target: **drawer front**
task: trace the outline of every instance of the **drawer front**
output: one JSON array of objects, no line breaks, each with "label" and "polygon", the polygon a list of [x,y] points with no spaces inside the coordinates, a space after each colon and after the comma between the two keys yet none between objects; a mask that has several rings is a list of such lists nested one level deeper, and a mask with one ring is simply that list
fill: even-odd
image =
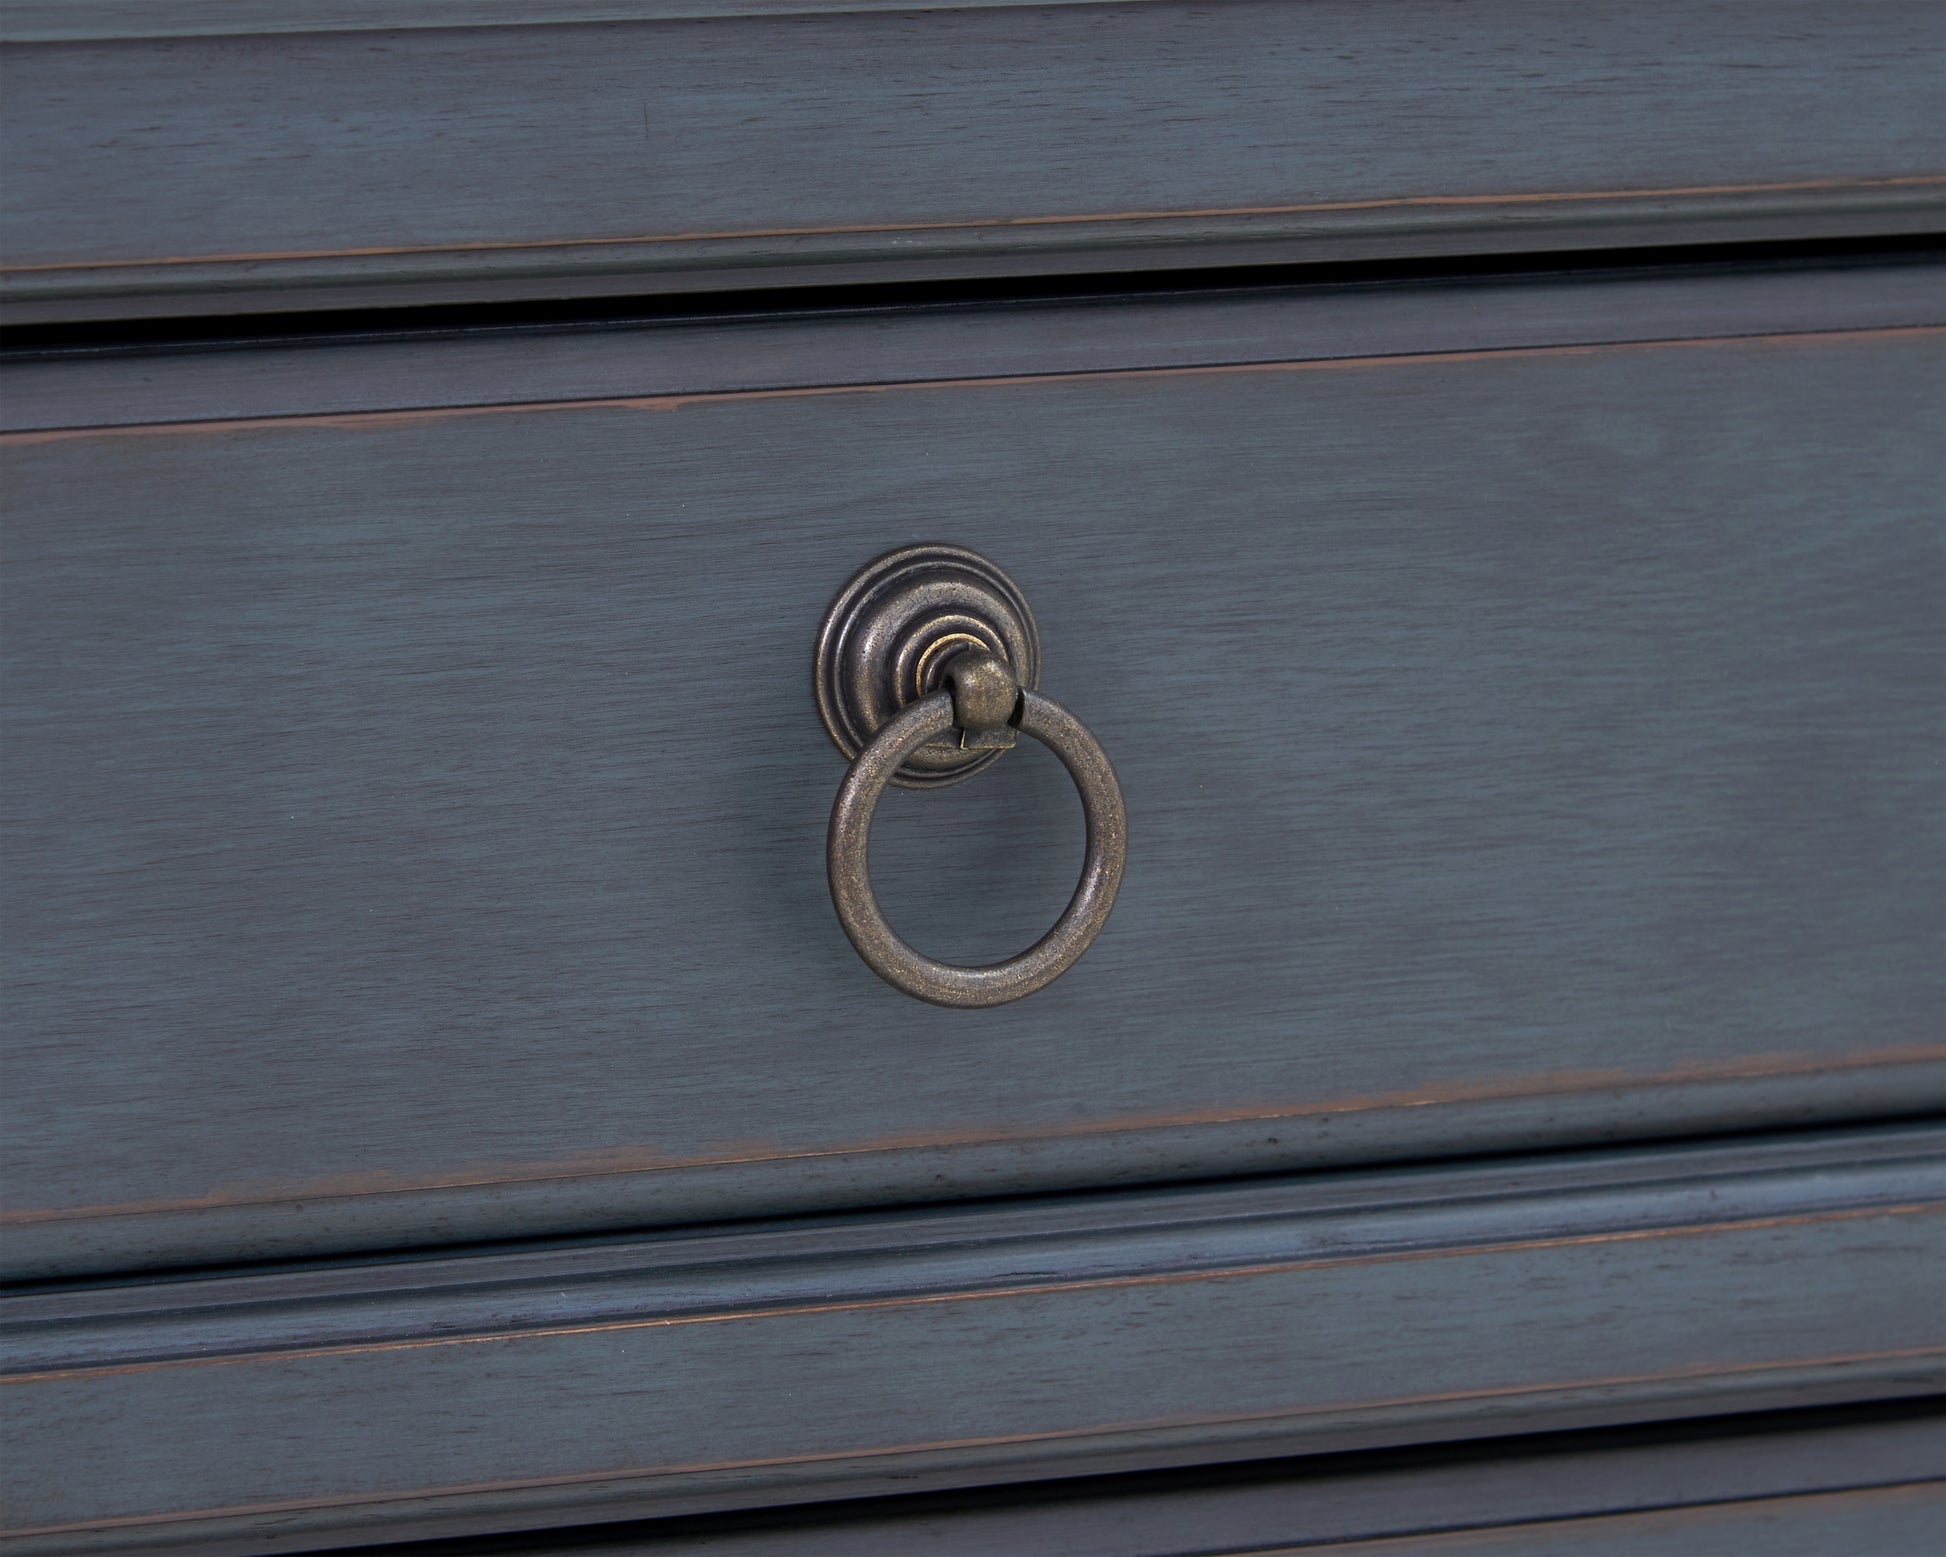
[{"label": "drawer front", "polygon": [[52,318],[777,284],[901,275],[970,275],[1923,230],[1937,224],[1946,160],[1933,100],[1946,40],[1938,8],[1919,0],[1845,7],[1730,0],[1555,6],[1500,0],[1457,8],[1432,0],[1047,5],[759,15],[670,15],[670,4],[580,7],[500,6],[499,20],[582,24],[438,27],[497,9],[399,4],[383,11],[329,4],[212,7],[166,2],[138,7],[19,6],[10,71],[5,295],[18,317]]},{"label": "drawer front", "polygon": [[[36,1274],[537,1233],[1855,1117],[1940,1098],[1939,332],[1914,329],[206,423],[13,435],[7,573],[10,847],[12,1268]],[[1082,964],[1025,1003],[977,1014],[922,1007],[875,981],[843,941],[824,883],[823,830],[843,765],[818,724],[807,676],[815,624],[851,570],[892,546],[932,538],[973,546],[1014,572],[1041,613],[1047,690],[1091,723],[1120,770],[1133,839],[1120,905]],[[893,923],[931,954],[978,962],[1019,950],[1060,911],[1081,855],[1077,802],[1057,763],[1025,748],[969,786],[887,800],[873,860]]]}]

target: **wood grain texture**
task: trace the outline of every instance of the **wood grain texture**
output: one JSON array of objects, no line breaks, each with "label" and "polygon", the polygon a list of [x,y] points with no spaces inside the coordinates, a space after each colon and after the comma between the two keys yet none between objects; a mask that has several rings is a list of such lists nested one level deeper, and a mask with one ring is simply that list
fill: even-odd
[{"label": "wood grain texture", "polygon": [[[666,411],[597,406],[106,433],[11,448],[8,590],[12,1268],[43,1273],[558,1231],[1882,1114],[1939,1100],[1938,338],[1891,334],[691,400]],[[888,546],[931,537],[976,546],[1020,578],[1042,619],[1049,690],[1091,723],[1120,769],[1134,842],[1117,915],[1077,969],[1027,1003],[976,1015],[923,1009],[873,980],[835,926],[819,861],[839,772],[808,696],[809,637],[834,587]],[[949,795],[893,796],[878,824],[877,883],[895,925],[934,955],[979,961],[1031,941],[1070,891],[1081,840],[1066,775],[1029,752]]]},{"label": "wood grain texture", "polygon": [[[21,1552],[107,1551],[190,1545],[199,1552],[308,1550],[372,1533],[457,1533],[1100,1470],[1493,1434],[1553,1426],[1923,1393],[1941,1385],[1946,1327],[1921,1272],[1939,1261],[1946,1174],[1938,1130],[1698,1148],[1441,1173],[1432,1170],[979,1211],[915,1214],[547,1251],[52,1293],[8,1301],[23,1355],[5,1380],[10,1515]],[[371,1331],[354,1339],[340,1327],[361,1309]]]},{"label": "wood grain texture", "polygon": [[13,431],[574,400],[1337,358],[1946,324],[1946,266],[1928,261],[1666,267],[1575,278],[1524,277],[1412,285],[1291,286],[1154,292],[1061,305],[1045,299],[1009,304],[790,310],[613,328],[471,330],[430,340],[402,331],[329,342],[272,341],[233,349],[139,355],[80,350],[10,359],[0,369],[0,430]]},{"label": "wood grain texture", "polygon": [[1831,231],[1820,202],[1866,200],[1862,231],[1886,231],[1882,198],[1946,173],[1932,94],[1946,40],[1938,8],[1913,0],[1844,8],[1763,0],[1694,0],[1647,14],[1620,0],[1565,9],[1513,0],[1459,10],[1427,0],[1397,0],[1380,14],[1354,0],[1216,0],[1203,4],[1037,7],[473,29],[19,45],[12,51],[5,263],[14,297],[142,311],[145,293],[480,282],[539,297],[589,268],[623,291],[654,270],[712,274],[810,262],[831,265],[1005,253],[1031,272],[1044,251],[1295,241],[1405,222],[1437,253],[1453,223],[1587,220],[1578,203],[1605,201],[1654,220],[1661,202],[1718,198],[1773,226],[1802,197],[1808,231]]}]

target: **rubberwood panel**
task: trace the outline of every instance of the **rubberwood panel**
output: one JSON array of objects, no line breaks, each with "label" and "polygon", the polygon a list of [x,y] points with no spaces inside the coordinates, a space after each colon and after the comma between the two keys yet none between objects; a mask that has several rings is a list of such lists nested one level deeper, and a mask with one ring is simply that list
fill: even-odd
[{"label": "rubberwood panel", "polygon": [[[11,1262],[29,1274],[456,1240],[1842,1118],[1921,1108],[1940,1099],[1939,335],[1917,330],[29,434],[11,438],[7,568]],[[1132,822],[1129,873],[1114,919],[1076,970],[1026,1003],[977,1014],[923,1008],[873,979],[838,931],[823,878],[823,826],[841,770],[807,687],[812,632],[850,571],[888,547],[931,537],[976,547],[1015,573],[1041,616],[1048,692],[1089,721],[1120,768]],[[893,796],[879,822],[875,869],[893,922],[935,955],[989,961],[1032,941],[1066,901],[1080,853],[1079,807],[1053,758],[1027,750],[951,793]]]},{"label": "rubberwood panel", "polygon": [[[476,1532],[1083,1473],[1928,1393],[1941,1386],[1946,1326],[1933,1295],[1946,1186],[1936,1129],[1435,1171],[1423,1170],[672,1236],[658,1240],[66,1291],[8,1300],[8,1512],[23,1554],[186,1548],[208,1555],[303,1550],[363,1539]],[[1666,1477],[1669,1489],[1715,1475],[1717,1496],[1792,1487],[1724,1483],[1732,1464],[1706,1457]],[[1444,1494],[1451,1519],[1467,1478]]]},{"label": "rubberwood panel", "polygon": [[10,147],[4,206],[7,297],[24,318],[758,285],[899,275],[954,275],[1922,230],[1937,223],[1946,156],[1933,93],[1946,52],[1946,20],[1925,0],[1835,6],[1799,0],[1686,0],[1680,4],[1307,0],[1213,0],[1209,3],[1037,6],[469,28],[18,44],[6,65]]}]

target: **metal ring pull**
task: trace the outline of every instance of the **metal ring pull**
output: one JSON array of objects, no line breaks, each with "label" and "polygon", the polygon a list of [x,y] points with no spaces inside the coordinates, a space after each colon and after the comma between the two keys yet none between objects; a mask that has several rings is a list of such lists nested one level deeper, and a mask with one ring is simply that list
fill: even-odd
[{"label": "metal ring pull", "polygon": [[[986,560],[955,548],[920,546],[882,558],[856,576],[831,610],[820,639],[818,693],[828,729],[853,762],[833,806],[826,854],[834,906],[849,940],[873,971],[904,992],[937,1005],[972,1008],[1001,1005],[1041,989],[1072,966],[1104,926],[1121,882],[1127,848],[1126,812],[1112,765],[1091,733],[1072,713],[1036,692],[1015,667],[1016,659],[1038,669],[1038,636],[1016,588]],[[1064,913],[1046,935],[1019,956],[990,966],[961,967],[924,956],[896,935],[877,902],[869,876],[869,832],[876,807],[887,783],[929,788],[970,776],[1014,744],[1016,730],[1038,739],[1060,758],[1079,790],[1086,822],[1086,856],[1080,881]],[[866,730],[871,738],[855,751],[849,738]]]}]

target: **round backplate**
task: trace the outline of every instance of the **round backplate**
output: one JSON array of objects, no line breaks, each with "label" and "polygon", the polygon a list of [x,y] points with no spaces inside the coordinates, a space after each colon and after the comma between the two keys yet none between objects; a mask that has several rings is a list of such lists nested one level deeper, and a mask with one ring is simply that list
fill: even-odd
[{"label": "round backplate", "polygon": [[[816,648],[815,687],[819,711],[829,734],[848,760],[855,759],[884,724],[911,703],[941,689],[943,665],[961,650],[982,647],[1006,660],[1024,689],[1037,690],[1040,659],[1038,632],[1026,601],[1010,578],[984,557],[962,548],[930,543],[894,551],[865,566],[841,591],[823,621]],[[899,769],[891,782],[907,788],[935,788],[959,782],[991,764],[1001,753],[996,750],[963,750],[954,742],[923,745]]]}]

